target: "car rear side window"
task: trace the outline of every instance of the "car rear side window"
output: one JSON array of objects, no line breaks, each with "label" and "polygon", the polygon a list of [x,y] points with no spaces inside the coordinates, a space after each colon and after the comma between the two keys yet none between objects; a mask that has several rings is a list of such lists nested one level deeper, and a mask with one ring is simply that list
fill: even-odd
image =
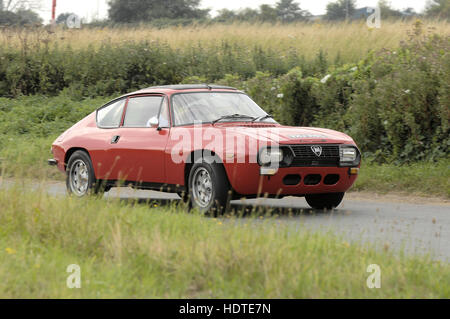
[{"label": "car rear side window", "polygon": [[97,123],[99,127],[106,128],[115,128],[119,127],[121,121],[126,99],[122,99],[98,110],[97,115]]},{"label": "car rear side window", "polygon": [[128,103],[123,126],[126,127],[150,127],[150,120],[154,117],[158,118],[163,99],[163,96],[146,96],[140,97],[130,98]]}]

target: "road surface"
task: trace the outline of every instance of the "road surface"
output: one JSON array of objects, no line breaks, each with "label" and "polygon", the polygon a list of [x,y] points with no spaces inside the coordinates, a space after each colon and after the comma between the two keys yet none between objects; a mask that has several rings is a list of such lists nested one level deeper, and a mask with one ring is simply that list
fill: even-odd
[{"label": "road surface", "polygon": [[[341,236],[346,240],[350,241],[368,242],[381,249],[392,249],[396,250],[403,248],[407,253],[422,254],[428,254],[435,260],[450,262],[450,203],[446,201],[395,197],[389,196],[372,196],[367,194],[363,196],[353,193],[347,194],[342,204],[335,210],[327,212],[311,210],[303,198],[290,197],[278,200],[274,199],[260,199],[232,202],[232,208],[239,211],[261,206],[270,208],[272,218],[270,222],[286,224],[294,230],[307,229],[315,231],[330,231]],[[174,194],[168,194],[150,191],[138,191],[126,188],[111,190],[104,198],[120,198],[125,201],[139,200],[145,203],[150,199],[160,201],[162,205],[178,201],[179,197]],[[61,196],[66,194],[64,182],[47,182],[44,186],[49,193],[56,196]],[[259,222],[260,219],[250,219],[250,217],[241,217],[232,222]],[[15,183],[11,181],[2,181],[0,187],[9,187]],[[26,183],[34,188],[39,188],[38,184]]]}]

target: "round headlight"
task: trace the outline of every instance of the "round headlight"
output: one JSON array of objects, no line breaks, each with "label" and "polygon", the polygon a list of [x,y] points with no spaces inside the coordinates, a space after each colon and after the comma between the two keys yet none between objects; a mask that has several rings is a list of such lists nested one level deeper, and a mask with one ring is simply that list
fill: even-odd
[{"label": "round headlight", "polygon": [[261,166],[265,166],[271,164],[279,164],[283,159],[283,153],[281,149],[277,148],[264,148],[260,151],[258,161]]}]

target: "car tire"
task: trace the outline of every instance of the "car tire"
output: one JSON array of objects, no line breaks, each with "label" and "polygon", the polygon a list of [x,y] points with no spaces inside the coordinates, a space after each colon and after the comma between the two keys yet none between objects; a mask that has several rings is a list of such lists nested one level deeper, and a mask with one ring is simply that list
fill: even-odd
[{"label": "car tire", "polygon": [[203,213],[222,213],[229,208],[231,189],[223,164],[217,163],[210,159],[199,159],[191,168],[189,176],[189,193],[191,208],[196,209]]},{"label": "car tire", "polygon": [[82,151],[76,151],[70,156],[67,166],[66,173],[66,185],[68,193],[77,197],[83,197],[92,194],[101,193],[100,188],[96,183],[95,175],[93,167],[91,160],[89,156],[86,152]]},{"label": "car tire", "polygon": [[307,202],[313,209],[317,209],[321,210],[326,209],[332,209],[338,207],[342,201],[344,197],[345,193],[330,193],[326,194],[314,194],[306,195],[305,198]]}]

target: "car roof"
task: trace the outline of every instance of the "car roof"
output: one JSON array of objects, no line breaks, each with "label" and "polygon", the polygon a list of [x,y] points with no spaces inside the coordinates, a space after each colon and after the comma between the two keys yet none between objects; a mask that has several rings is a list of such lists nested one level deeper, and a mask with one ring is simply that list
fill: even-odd
[{"label": "car roof", "polygon": [[232,87],[226,86],[217,85],[203,84],[180,84],[176,85],[170,85],[154,86],[147,88],[132,93],[126,94],[129,95],[141,94],[150,93],[175,93],[179,91],[188,91],[190,90],[195,91],[199,90],[202,91],[209,90],[207,91],[214,90],[225,90],[238,91],[237,89]]},{"label": "car roof", "polygon": [[183,91],[202,92],[207,92],[212,90],[226,92],[242,92],[237,89],[232,87],[226,86],[217,85],[201,84],[180,84],[176,85],[170,85],[154,86],[125,94],[110,101],[99,108],[100,109],[117,101],[121,99],[137,95],[144,94],[149,94],[153,93],[160,94],[172,94]]}]

